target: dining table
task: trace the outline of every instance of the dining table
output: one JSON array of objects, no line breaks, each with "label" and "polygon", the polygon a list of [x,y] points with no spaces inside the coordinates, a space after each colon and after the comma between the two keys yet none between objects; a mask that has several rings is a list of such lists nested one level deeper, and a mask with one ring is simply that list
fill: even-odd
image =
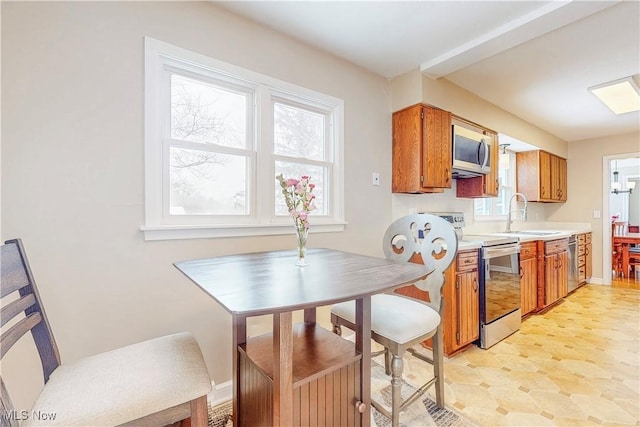
[{"label": "dining table", "polygon": [[[311,425],[350,425],[369,426],[371,421],[371,296],[424,279],[428,273],[424,265],[392,261],[388,259],[323,248],[307,249],[306,266],[297,266],[297,251],[275,251],[247,253],[176,262],[174,266],[227,311],[232,318],[233,392],[233,426],[269,425],[278,426]],[[355,339],[350,341],[316,324],[316,308],[355,299],[356,309]],[[247,318],[266,314],[273,315],[272,332],[254,337],[247,337]],[[303,310],[303,321],[294,325],[292,312]]]},{"label": "dining table", "polygon": [[626,232],[622,233],[617,233],[613,234],[613,246],[620,245],[621,249],[622,267],[622,276],[627,277],[629,270],[629,260],[630,256],[629,251],[630,247],[636,245],[640,245],[640,233],[633,233]]}]

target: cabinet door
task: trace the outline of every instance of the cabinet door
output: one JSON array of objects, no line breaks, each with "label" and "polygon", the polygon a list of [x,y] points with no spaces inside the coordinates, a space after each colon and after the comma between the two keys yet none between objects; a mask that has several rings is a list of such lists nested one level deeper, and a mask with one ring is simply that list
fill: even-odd
[{"label": "cabinet door", "polygon": [[545,296],[544,301],[546,306],[553,303],[560,298],[558,286],[558,275],[557,277],[558,261],[557,257],[554,253],[553,255],[544,255],[545,281],[544,282]]},{"label": "cabinet door", "polygon": [[552,200],[552,182],[551,175],[552,177],[551,164],[551,155],[548,153],[543,151],[539,151],[539,172],[540,186],[539,188],[540,200]]},{"label": "cabinet door", "polygon": [[491,161],[491,168],[490,172],[483,177],[485,183],[484,187],[486,196],[498,196],[499,184],[498,176],[499,170],[499,148],[498,135],[491,133],[486,134],[491,137],[492,143],[490,155]]},{"label": "cabinet door", "polygon": [[553,155],[549,155],[551,160],[550,164],[551,186],[551,192],[550,196],[553,201],[566,201],[567,181],[566,160],[562,158]]},{"label": "cabinet door", "polygon": [[422,106],[416,105],[396,112],[392,116],[392,191],[395,193],[421,193],[422,159]]},{"label": "cabinet door", "polygon": [[456,287],[458,311],[458,332],[456,338],[460,346],[465,345],[479,338],[479,303],[478,280],[478,274],[476,270],[473,272],[458,274],[456,278]]},{"label": "cabinet door", "polygon": [[565,251],[557,254],[557,273],[558,295],[558,299],[567,296],[568,292],[568,252]]},{"label": "cabinet door", "polygon": [[423,169],[422,187],[430,188],[451,188],[452,143],[451,140],[451,116],[450,112],[430,107],[423,107],[423,151],[422,149],[423,157],[422,161]]},{"label": "cabinet door", "polygon": [[558,200],[562,202],[566,202],[567,198],[567,163],[566,159],[558,158],[558,176],[557,181],[558,179],[559,198]]},{"label": "cabinet door", "polygon": [[527,259],[521,261],[522,276],[521,281],[521,310],[523,316],[529,313],[535,309],[537,305],[537,259],[535,257]]}]

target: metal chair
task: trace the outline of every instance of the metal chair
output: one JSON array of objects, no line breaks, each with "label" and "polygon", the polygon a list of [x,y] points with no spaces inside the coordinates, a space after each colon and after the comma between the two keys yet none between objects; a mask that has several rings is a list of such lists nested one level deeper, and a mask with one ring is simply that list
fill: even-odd
[{"label": "metal chair", "polygon": [[44,385],[31,411],[19,411],[14,408],[3,380],[0,375],[0,426],[18,426],[16,414],[24,412],[31,414],[53,414],[53,418],[29,416],[19,425],[76,426],[130,425],[141,426],[166,425],[190,418],[190,425],[203,427],[207,425],[207,394],[211,389],[211,381],[198,344],[190,333],[180,333],[150,340],[85,358],[70,364],[61,364],[59,353],[21,242],[17,239],[5,242],[1,249],[1,273],[2,333],[0,337],[1,358],[23,336],[30,331],[42,362]]},{"label": "metal chair", "polygon": [[[435,385],[437,407],[444,408],[443,336],[442,315],[443,311],[442,288],[445,282],[444,272],[455,259],[458,243],[456,234],[451,224],[438,216],[425,214],[416,214],[403,217],[393,222],[384,235],[383,246],[386,258],[398,261],[423,263],[429,275],[423,280],[414,284],[420,289],[429,292],[429,303],[394,294],[373,295],[371,303],[371,338],[384,347],[386,374],[391,375],[392,397],[391,412],[378,402],[372,400],[372,405],[381,413],[390,418],[394,427],[399,425],[400,412],[415,401],[427,391],[430,386]],[[401,390],[403,363],[403,356],[406,351],[415,356],[432,364],[434,368],[434,376],[407,399],[402,402]],[[349,301],[332,306],[331,317],[334,332],[341,335],[341,325],[355,331],[355,302]],[[411,347],[432,337],[433,347],[433,357],[429,358],[413,351]]]}]

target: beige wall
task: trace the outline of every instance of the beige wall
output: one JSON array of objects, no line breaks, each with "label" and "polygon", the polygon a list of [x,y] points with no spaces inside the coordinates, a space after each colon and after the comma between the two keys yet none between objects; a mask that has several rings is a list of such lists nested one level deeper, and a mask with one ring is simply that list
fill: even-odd
[{"label": "beige wall", "polygon": [[[568,198],[565,204],[549,204],[547,211],[549,221],[571,221],[591,223],[592,230],[593,260],[593,277],[597,280],[603,280],[603,254],[606,248],[610,247],[603,235],[603,224],[609,225],[609,216],[605,206],[609,202],[603,203],[603,174],[607,175],[607,171],[603,169],[603,156],[634,153],[640,156],[640,133],[631,134],[571,142],[569,146],[569,158],[567,163],[568,185]],[[593,210],[601,210],[601,219],[593,218]]]},{"label": "beige wall", "polygon": [[[184,330],[193,332],[201,345],[213,379],[219,383],[231,379],[230,316],[172,267],[173,261],[238,252],[293,248],[294,234],[285,236],[145,242],[139,228],[144,220],[143,151],[143,36],[148,36],[345,100],[346,232],[309,235],[310,247],[327,247],[382,256],[380,240],[391,219],[389,85],[385,79],[223,11],[210,2],[2,2],[2,239],[23,237],[64,362],[155,336]],[[28,358],[22,344],[13,358],[2,365],[4,379],[11,377],[21,385],[12,389],[15,404],[22,409],[32,401],[37,385],[16,373],[15,367]],[[373,188],[370,175],[379,171],[382,185]]]}]

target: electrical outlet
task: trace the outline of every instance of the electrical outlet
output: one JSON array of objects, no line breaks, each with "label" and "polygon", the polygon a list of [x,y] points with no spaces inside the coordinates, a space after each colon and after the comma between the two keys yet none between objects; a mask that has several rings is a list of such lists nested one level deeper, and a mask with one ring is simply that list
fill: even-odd
[{"label": "electrical outlet", "polygon": [[372,185],[375,186],[379,186],[380,184],[380,178],[379,173],[375,172],[373,172],[372,175]]}]

